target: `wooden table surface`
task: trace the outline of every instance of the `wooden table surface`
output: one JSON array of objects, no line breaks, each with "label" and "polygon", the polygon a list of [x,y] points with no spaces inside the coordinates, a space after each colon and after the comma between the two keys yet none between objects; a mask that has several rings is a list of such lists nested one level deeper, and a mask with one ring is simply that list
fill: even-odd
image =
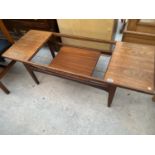
[{"label": "wooden table surface", "polygon": [[[155,71],[155,46],[151,46],[131,43],[121,42],[117,42],[115,49],[112,55],[112,57],[103,80],[107,82],[107,83],[111,83],[117,86],[121,87],[151,94],[155,94],[155,75],[154,77]],[[9,58],[9,59],[23,62],[31,60],[31,59],[38,51],[48,39],[52,36],[52,32],[41,31],[35,30],[31,30],[27,33],[3,54],[3,57]],[[90,75],[93,69],[92,69],[96,63],[99,57],[99,53],[92,53],[95,54],[91,56],[91,62],[89,58],[88,61],[91,65],[89,66],[85,66],[84,70],[88,69],[88,67],[91,72],[87,73]],[[60,56],[54,59],[56,60],[60,60],[62,59],[58,59],[61,55],[63,59],[64,57],[64,52],[62,52]],[[58,62],[58,64],[53,62],[50,66],[57,65],[57,66],[62,67]],[[81,56],[79,57],[75,56],[77,61],[81,61]],[[66,60],[70,59],[71,63],[73,61],[71,57],[65,57]],[[65,64],[68,65],[68,62],[66,61]],[[82,63],[85,64],[84,60]],[[80,72],[83,71],[81,68]],[[74,55],[77,53],[73,53]],[[75,70],[78,71],[79,73],[79,70]],[[90,57],[90,52],[89,55]]]},{"label": "wooden table surface", "polygon": [[106,73],[104,77],[104,80],[110,83],[112,83],[118,86],[135,90],[151,94],[154,94],[155,90],[154,85],[155,76],[154,78],[155,72],[155,46],[152,46],[137,44],[122,42],[117,42],[116,47],[114,51],[110,62]]},{"label": "wooden table surface", "polygon": [[49,66],[66,71],[72,72],[76,74],[76,73],[81,74],[88,75],[86,76],[91,76],[93,72],[99,58],[101,54],[100,52],[96,51],[91,51],[84,49],[77,48],[64,46],[65,47],[62,47],[56,57],[54,58]]},{"label": "wooden table surface", "polygon": [[30,60],[43,45],[51,36],[52,34],[52,32],[42,31],[35,30],[31,30],[28,32],[7,50],[2,56],[13,60],[20,61],[26,61]]}]

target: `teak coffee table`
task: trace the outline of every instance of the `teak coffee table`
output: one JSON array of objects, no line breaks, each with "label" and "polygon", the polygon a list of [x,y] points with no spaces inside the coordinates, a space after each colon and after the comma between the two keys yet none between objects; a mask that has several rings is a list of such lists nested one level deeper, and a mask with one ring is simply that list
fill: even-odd
[{"label": "teak coffee table", "polygon": [[[13,60],[22,62],[36,83],[39,84],[39,82],[34,73],[34,71],[41,72],[53,75],[72,80],[92,86],[98,88],[102,89],[108,92],[108,107],[110,107],[117,87],[120,87],[145,93],[153,95],[155,94],[155,75],[155,46],[144,45],[122,42],[109,41],[105,40],[95,39],[84,37],[74,36],[51,32],[32,30],[30,30],[19,40],[10,48],[3,54],[3,57]],[[65,44],[58,41],[57,37],[63,37],[73,39],[93,42],[100,43],[110,44],[115,46],[114,51],[109,51],[94,49],[72,45]],[[31,61],[34,56],[45,43],[48,43],[53,58],[50,64],[46,65],[35,63]],[[93,72],[95,68],[101,54],[103,54],[111,56],[111,59],[107,68],[107,70],[103,78],[101,79],[93,77]],[[55,57],[55,49],[59,49],[58,53]]]}]

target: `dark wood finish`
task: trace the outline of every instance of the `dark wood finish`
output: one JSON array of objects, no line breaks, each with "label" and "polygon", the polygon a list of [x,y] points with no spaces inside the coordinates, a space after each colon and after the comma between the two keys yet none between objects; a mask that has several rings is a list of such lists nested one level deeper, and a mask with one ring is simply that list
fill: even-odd
[{"label": "dark wood finish", "polygon": [[122,42],[117,42],[116,47],[111,60],[107,71],[105,75],[104,80],[115,85],[126,88],[134,90],[138,90],[138,91],[150,94],[155,94],[154,81],[155,71],[154,73],[155,55],[155,46],[143,45],[130,43]]},{"label": "dark wood finish", "polygon": [[[14,43],[14,41],[9,33],[2,20],[0,20],[0,31],[2,31],[2,32],[9,42],[12,44]],[[2,79],[13,65],[14,65],[16,61],[11,61],[10,63],[4,66],[5,65],[1,65],[0,68],[0,79]],[[9,91],[1,81],[0,82],[0,88],[7,94],[9,94]]]},{"label": "dark wood finish", "polygon": [[155,94],[152,98],[152,101],[155,102]]},{"label": "dark wood finish", "polygon": [[10,92],[0,80],[0,88],[7,94],[11,93]]},{"label": "dark wood finish", "polygon": [[69,71],[75,73],[75,74],[78,73],[86,75],[91,76],[93,72],[97,62],[100,56],[100,52],[86,50],[77,48],[69,47],[65,47],[65,46],[61,48],[58,54],[55,59],[51,62],[50,66],[54,67],[52,68],[60,69],[65,71]]},{"label": "dark wood finish", "polygon": [[[71,80],[86,84],[94,87],[102,89],[108,92],[109,96],[108,97],[108,107],[110,107],[116,90],[117,86],[133,90],[150,94],[155,94],[154,88],[155,84],[154,82],[155,76],[154,77],[155,65],[155,46],[147,46],[136,44],[121,42],[117,42],[116,47],[105,75],[104,79],[100,79],[92,77],[92,73],[95,67],[101,53],[100,52],[86,49],[73,47],[68,47],[62,46],[60,49],[58,55],[54,59],[49,65],[44,65],[31,62],[32,57],[35,55],[38,50],[43,44],[42,42],[47,42],[52,34],[48,36],[50,37],[45,38],[40,42],[36,45],[36,49],[31,47],[31,54],[26,57],[28,58],[20,57],[13,54],[16,52],[12,46],[11,49],[12,53],[6,52],[4,56],[14,60],[22,61],[25,66],[36,83],[40,83],[39,82],[33,72],[34,71],[40,72],[61,77]],[[31,38],[35,31],[31,31],[31,33],[26,33],[28,39],[30,34]],[[21,52],[24,56],[27,51],[26,49],[21,49]],[[87,38],[73,36],[73,39],[78,39],[82,38],[82,40]],[[53,36],[56,37],[56,36],[60,38],[61,34],[54,33]],[[110,44],[113,43],[115,46],[115,42],[111,41],[103,41]],[[72,38],[72,36],[64,35],[63,33],[62,37],[66,37]],[[88,41],[94,41],[96,39],[90,39],[89,37]],[[37,31],[38,35],[41,31]],[[20,43],[18,46],[21,47]],[[29,45],[32,46],[32,44]]]},{"label": "dark wood finish", "polygon": [[55,50],[50,42],[46,43],[48,44],[51,54],[54,59],[55,56]]},{"label": "dark wood finish", "polygon": [[25,64],[24,65],[25,67],[31,76],[33,80],[34,80],[36,84],[39,84],[39,82],[33,71],[29,68],[29,65]]},{"label": "dark wood finish", "polygon": [[3,54],[3,56],[14,60],[21,61],[26,60],[30,60],[46,42],[51,36],[52,34],[51,32],[43,31],[33,30],[31,30],[27,33],[20,39],[10,48]]},{"label": "dark wood finish", "polygon": [[2,32],[9,42],[12,44],[14,43],[14,41],[10,34],[9,33],[2,20],[0,18],[0,31],[2,31]]},{"label": "dark wood finish", "polygon": [[7,30],[18,32],[20,35],[20,31],[24,31],[23,30],[27,31],[31,29],[41,30],[50,31],[59,32],[58,28],[57,21],[56,19],[5,19],[4,22],[6,26],[9,29]]},{"label": "dark wood finish", "polygon": [[110,107],[112,103],[115,93],[117,87],[113,86],[109,86],[109,90],[108,99],[108,107]]},{"label": "dark wood finish", "polygon": [[[24,48],[20,49],[21,55],[26,55],[26,59],[22,56],[18,56],[15,49],[21,47],[23,41],[19,41],[18,45],[14,50],[14,46],[11,47],[3,56],[11,59],[16,60],[23,62],[23,63],[32,77],[36,83],[40,83],[36,77],[33,72],[34,71],[40,72],[65,78],[68,79],[82,83],[107,91],[108,93],[112,93],[108,98],[108,103],[110,106],[114,95],[114,89],[112,89],[111,84],[108,84],[101,79],[101,80],[92,76],[92,73],[95,67],[101,53],[97,51],[80,48],[70,47],[64,47],[60,48],[60,50],[58,54],[50,64],[48,65],[39,64],[31,62],[32,57],[36,54],[37,49],[38,49],[43,45],[42,42],[38,43],[32,42],[36,45],[36,48],[33,48],[32,44],[28,45],[31,47],[27,48]],[[73,39],[78,39],[92,41],[98,42],[102,42],[115,45],[115,41],[109,41],[86,38],[86,37],[73,36]],[[72,36],[67,35],[63,35],[55,33],[54,34],[52,33],[54,37],[67,37],[72,38]],[[32,30],[31,33],[26,34],[27,38],[31,38],[33,35],[34,30]],[[27,49],[31,49],[31,54],[27,54]],[[42,41],[44,42],[49,41],[45,37]],[[38,35],[41,32],[37,31]],[[50,39],[50,37],[47,38]],[[37,42],[37,38],[36,41]]]},{"label": "dark wood finish", "polygon": [[109,91],[107,83],[106,83],[102,80],[95,78],[91,76],[83,75],[85,74],[80,74],[76,73],[76,74],[72,72],[66,71],[60,69],[54,68],[54,67],[41,64],[34,63],[30,61],[27,61],[23,62],[23,63],[28,65],[31,70],[52,75],[60,77],[71,80],[86,84],[92,86],[96,88],[99,88],[104,90]]}]

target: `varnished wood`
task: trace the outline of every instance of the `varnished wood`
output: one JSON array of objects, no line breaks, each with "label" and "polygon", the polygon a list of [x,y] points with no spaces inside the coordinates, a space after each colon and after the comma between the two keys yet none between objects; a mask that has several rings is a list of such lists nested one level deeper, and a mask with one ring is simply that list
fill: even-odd
[{"label": "varnished wood", "polygon": [[[128,22],[128,24],[125,31],[124,31],[122,40],[127,42],[143,44],[151,45],[155,45],[155,22],[153,23],[149,21],[153,21],[147,19],[147,23],[146,20],[142,20],[136,19],[135,20],[131,19]],[[134,27],[134,28],[131,26],[133,23]],[[152,100],[154,100],[155,96],[154,96]]]},{"label": "varnished wood", "polygon": [[93,72],[97,62],[100,56],[100,52],[95,51],[93,52],[88,50],[76,48],[70,47],[65,47],[65,46],[61,48],[58,54],[55,58],[51,63],[50,66],[52,66],[52,67],[66,71],[69,71],[74,73],[78,73],[86,75],[91,76]]},{"label": "varnished wood", "polygon": [[[146,22],[146,20],[134,19],[130,19],[129,18],[128,23],[125,30],[124,29],[122,41],[136,43],[152,45],[155,45],[155,21],[154,23]],[[148,22],[148,19],[147,20]]]},{"label": "varnished wood", "polygon": [[4,57],[19,61],[26,60],[30,60],[38,51],[51,36],[52,34],[51,32],[43,31],[33,30],[31,30],[27,33],[20,39],[10,48],[3,54]]},{"label": "varnished wood", "polygon": [[34,80],[36,84],[39,84],[39,81],[32,70],[30,69],[28,65],[24,64],[25,67],[31,76],[33,80]]},{"label": "varnished wood", "polygon": [[108,93],[109,91],[108,98],[108,107],[112,106],[111,105],[115,94],[116,88],[115,86],[109,86],[109,90]]},{"label": "varnished wood", "polygon": [[0,80],[0,88],[7,94],[11,93],[10,92]]},{"label": "varnished wood", "polygon": [[[109,87],[110,84],[106,84],[101,78],[101,80],[92,76],[95,67],[101,53],[101,52],[89,50],[87,49],[83,49],[72,47],[62,47],[57,55],[49,65],[45,65],[34,63],[30,61],[32,57],[37,53],[36,49],[38,49],[43,45],[42,42],[45,42],[49,39],[51,35],[49,35],[48,39],[46,38],[42,39],[42,41],[37,44],[33,39],[33,43],[35,44],[35,48],[33,48],[32,44],[29,44],[30,47],[26,49],[31,49],[31,54],[27,54],[27,50],[24,48],[20,48],[21,55],[27,56],[26,59],[22,56],[23,57],[16,55],[16,50],[14,50],[14,47],[12,47],[5,53],[4,57],[5,57],[23,62],[23,63],[30,74],[34,81],[38,84],[39,82],[37,78],[33,72],[35,71],[53,75],[61,77],[75,81],[89,85],[106,91],[111,94],[111,90]],[[16,48],[17,48],[21,47],[23,43],[22,38],[21,39],[16,46]],[[113,95],[108,98],[110,103],[112,102]],[[34,33],[31,33],[31,37],[33,37]],[[84,39],[86,39],[91,40],[89,39],[84,37]],[[40,33],[38,30],[36,33]],[[27,37],[27,40],[29,40],[29,37]],[[29,33],[25,35],[28,36]],[[11,54],[10,51],[11,51],[13,52]],[[93,41],[97,41],[99,40],[95,40]],[[79,37],[76,38],[80,39]],[[107,42],[110,43],[111,45],[111,42]],[[72,37],[75,38],[75,36]],[[67,36],[69,35],[64,35]]]},{"label": "varnished wood", "polygon": [[[104,79],[100,79],[92,77],[92,73],[95,67],[101,53],[97,51],[93,51],[74,47],[67,47],[63,46],[60,50],[58,54],[54,59],[49,65],[45,65],[34,63],[30,61],[32,57],[30,54],[25,61],[25,59],[18,59],[25,64],[30,74],[34,80],[39,82],[33,73],[35,71],[53,75],[72,80],[92,86],[98,88],[105,90],[109,93],[108,100],[108,105],[110,108],[117,86],[138,91],[150,94],[154,94],[154,67],[155,63],[154,60],[155,54],[154,56],[155,46],[143,46],[138,44],[134,44],[121,42],[117,42],[115,50],[113,54],[106,73]],[[43,44],[40,43],[36,46],[41,47]],[[36,53],[34,48],[32,53]],[[20,51],[24,53],[27,50]],[[56,36],[62,36],[61,34]]]},{"label": "varnished wood", "polygon": [[155,34],[155,20],[151,20],[147,19],[147,23],[146,20],[140,20],[140,23],[139,21],[136,29],[137,32],[143,32],[153,34]]},{"label": "varnished wood", "polygon": [[91,76],[83,75],[85,74],[76,73],[76,74],[72,72],[66,70],[55,68],[52,66],[40,64],[28,61],[24,61],[26,62],[22,62],[27,65],[28,65],[31,70],[44,73],[57,76],[60,77],[61,77],[75,81],[77,81],[81,83],[84,83],[91,86],[102,89],[108,91],[109,91],[108,86],[110,85],[108,84],[101,79],[96,78]]},{"label": "varnished wood", "polygon": [[51,54],[54,59],[55,56],[55,51],[53,47],[49,41],[48,43],[47,43],[50,50]]},{"label": "varnished wood", "polygon": [[122,42],[117,42],[116,47],[111,60],[109,66],[105,75],[104,80],[115,85],[126,88],[136,90],[147,93],[151,94],[155,94],[154,81],[154,65],[155,61],[154,57],[155,51],[155,46],[143,45],[130,43]]},{"label": "varnished wood", "polygon": [[155,34],[146,33],[142,32],[130,31],[127,31],[127,30],[123,32],[123,36],[122,40],[126,42],[136,43],[150,45],[155,45]]},{"label": "varnished wood", "polygon": [[132,31],[136,31],[137,25],[139,23],[139,19],[129,19],[128,21],[127,30]]},{"label": "varnished wood", "polygon": [[57,21],[56,19],[4,19],[3,21],[6,26],[7,26],[8,30],[16,33],[17,34],[22,34],[23,31],[27,31],[33,29],[38,30],[51,31],[51,30],[55,32],[58,32],[58,28]]},{"label": "varnished wood", "polygon": [[155,34],[155,20],[149,19],[144,19],[146,20],[140,19],[129,19],[128,22],[126,29],[128,31],[141,32],[146,33]]},{"label": "varnished wood", "polygon": [[[0,79],[3,78],[10,69],[16,62],[17,61],[11,61],[9,64],[3,67],[0,67]],[[11,93],[10,92],[2,82],[0,80],[0,88],[7,94]]]},{"label": "varnished wood", "polygon": [[[9,33],[2,20],[0,18],[0,30],[9,42],[12,44],[14,43],[14,41]],[[14,61],[12,61],[6,65],[1,65],[0,68],[0,79],[1,81],[1,77],[2,79],[10,69],[15,63],[17,61],[12,60]],[[0,88],[7,94],[11,93],[9,91],[4,84],[0,81]]]},{"label": "varnished wood", "polygon": [[91,51],[95,51],[96,52],[97,51],[104,54],[111,55],[112,54],[112,50],[103,50],[91,48],[86,47],[82,46],[79,46],[68,44],[57,42],[57,44],[61,46],[65,46],[77,48],[84,49]]},{"label": "varnished wood", "polygon": [[9,42],[12,44],[14,43],[14,41],[10,34],[9,33],[2,20],[0,18],[0,31],[2,31],[2,32]]},{"label": "varnished wood", "polygon": [[107,40],[101,39],[92,38],[80,36],[70,35],[59,33],[53,32],[53,36],[62,37],[74,39],[79,40],[91,41],[92,42],[105,43],[112,44],[116,44],[116,42],[111,40]]},{"label": "varnished wood", "polygon": [[[132,31],[126,30],[125,33],[132,34],[134,34],[138,36],[142,36],[151,37],[155,37],[155,34],[151,33],[141,32]],[[149,39],[148,37],[147,39]]]}]

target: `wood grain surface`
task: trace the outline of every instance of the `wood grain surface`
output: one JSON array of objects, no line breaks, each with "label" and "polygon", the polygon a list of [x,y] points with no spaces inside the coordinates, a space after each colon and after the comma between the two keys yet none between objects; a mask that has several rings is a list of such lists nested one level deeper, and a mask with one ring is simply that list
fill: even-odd
[{"label": "wood grain surface", "polygon": [[97,62],[99,58],[101,53],[97,51],[93,51],[77,48],[64,46],[64,47],[61,48],[58,54],[51,63],[50,66],[55,67],[53,68],[61,69],[75,73],[78,73],[86,75],[92,75],[93,72]]},{"label": "wood grain surface", "polygon": [[104,80],[110,83],[127,88],[136,90],[152,94],[154,94],[154,80],[155,54],[155,46],[143,45],[130,43],[122,42],[117,42],[116,47],[112,56],[109,66],[105,75]]},{"label": "wood grain surface", "polygon": [[28,32],[13,45],[3,54],[3,58],[4,57],[19,61],[28,60],[30,60],[42,46],[51,36],[52,34],[52,32],[42,31],[35,30],[31,30]]}]

